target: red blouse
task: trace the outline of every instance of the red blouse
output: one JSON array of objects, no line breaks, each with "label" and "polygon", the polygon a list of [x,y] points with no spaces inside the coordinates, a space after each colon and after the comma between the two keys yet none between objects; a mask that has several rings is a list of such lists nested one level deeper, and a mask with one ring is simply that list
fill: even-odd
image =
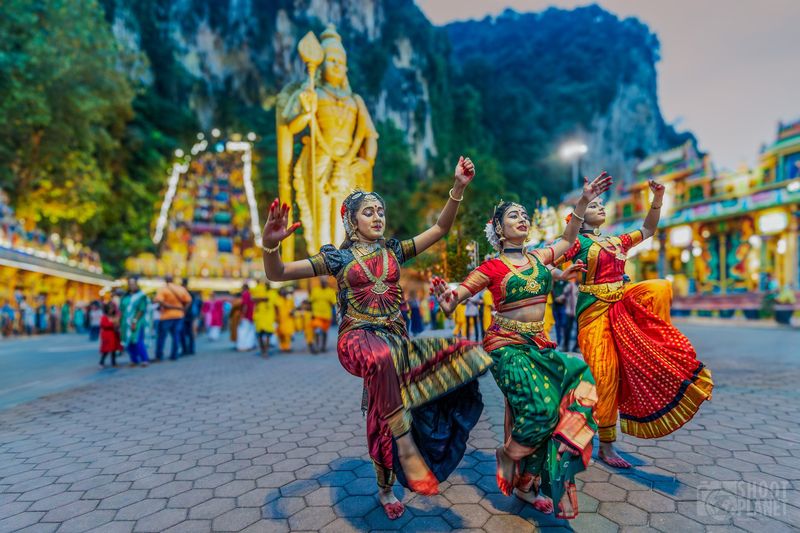
[{"label": "red blouse", "polygon": [[[552,285],[552,275],[550,271],[539,259],[536,253],[527,254],[537,271],[534,277],[537,283],[538,289],[531,292],[526,286],[525,280],[515,275],[507,265],[500,259],[493,259],[486,261],[468,275],[461,285],[474,295],[487,287],[492,295],[495,308],[500,312],[522,308],[547,302],[547,297]],[[525,267],[516,267],[524,275],[532,274],[533,266]],[[553,249],[547,248],[552,253]]]}]

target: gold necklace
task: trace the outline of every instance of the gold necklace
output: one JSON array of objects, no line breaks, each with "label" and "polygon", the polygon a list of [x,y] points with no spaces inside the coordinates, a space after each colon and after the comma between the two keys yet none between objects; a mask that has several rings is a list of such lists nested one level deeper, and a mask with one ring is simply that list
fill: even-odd
[{"label": "gold necklace", "polygon": [[604,250],[615,257],[617,259],[621,261],[626,261],[627,257],[622,248],[613,243],[609,242],[606,238],[602,240],[592,236],[589,236],[590,239],[597,244]]},{"label": "gold necklace", "polygon": [[513,274],[525,281],[524,291],[531,293],[538,293],[541,289],[541,283],[536,278],[538,275],[538,267],[536,264],[536,259],[530,257],[526,252],[524,255],[528,260],[531,266],[532,270],[531,274],[526,275],[519,271],[517,267],[511,262],[505,254],[501,254],[500,259],[509,269]]},{"label": "gold necklace", "polygon": [[385,247],[383,247],[382,251],[383,267],[381,277],[376,277],[363,261],[360,258],[358,254],[354,251],[353,255],[356,261],[364,272],[367,277],[373,284],[370,290],[377,295],[381,295],[387,292],[389,288],[384,281],[388,274],[388,253]]}]

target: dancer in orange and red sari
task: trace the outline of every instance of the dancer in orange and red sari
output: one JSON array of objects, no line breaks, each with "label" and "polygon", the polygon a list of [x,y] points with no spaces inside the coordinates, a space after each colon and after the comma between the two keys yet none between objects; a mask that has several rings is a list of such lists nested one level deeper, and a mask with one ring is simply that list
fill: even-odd
[{"label": "dancer in orange and red sari", "polygon": [[[575,518],[578,513],[575,475],[585,469],[591,457],[592,441],[596,428],[592,412],[597,398],[594,381],[586,362],[557,350],[557,345],[549,340],[544,331],[545,306],[552,287],[552,275],[548,267],[558,257],[567,251],[578,236],[579,220],[590,201],[610,187],[611,177],[603,174],[591,183],[586,182],[582,197],[575,209],[576,220],[566,226],[562,240],[551,247],[526,253],[524,248],[531,226],[527,211],[519,204],[503,202],[497,206],[486,229],[487,237],[500,256],[485,262],[472,272],[456,290],[450,292],[442,280],[434,279],[434,289],[445,313],[451,313],[459,303],[486,288],[492,292],[496,313],[484,339],[484,347],[495,362],[491,372],[506,401],[504,445],[497,449],[497,480],[500,491],[509,496],[513,489],[517,496],[544,513],[553,513],[553,502],[558,502],[558,518]],[[561,275],[569,276],[583,267],[577,264]]]},{"label": "dancer in orange and red sari", "polygon": [[346,198],[341,210],[347,238],[338,249],[331,245],[323,246],[320,253],[307,260],[283,264],[278,251],[281,242],[300,225],[288,225],[288,206],[273,202],[263,236],[265,272],[271,281],[285,281],[318,276],[334,275],[338,284],[340,324],[337,348],[340,362],[348,372],[364,379],[367,396],[367,439],[378,482],[378,496],[388,517],[395,520],[403,513],[404,507],[391,492],[395,476],[412,491],[428,495],[438,493],[438,484],[454,470],[463,456],[468,435],[482,412],[482,403],[476,377],[487,370],[492,362],[479,345],[461,340],[438,338],[409,339],[400,311],[403,295],[399,284],[401,264],[428,248],[443,237],[451,228],[465,189],[474,176],[474,167],[470,160],[461,158],[456,168],[454,185],[436,224],[416,237],[407,240],[383,239],[386,219],[384,202],[378,194],[356,191]]},{"label": "dancer in orange and red sari", "polygon": [[609,465],[620,468],[631,468],[630,463],[619,456],[613,448],[619,411],[621,432],[641,438],[657,438],[673,432],[691,419],[705,400],[710,399],[713,386],[710,372],[696,357],[695,351],[688,339],[672,325],[670,320],[671,286],[667,280],[650,280],[638,283],[627,283],[624,270],[627,253],[633,246],[653,236],[658,224],[664,193],[664,185],[649,181],[654,199],[641,229],[617,236],[603,234],[600,229],[606,218],[603,202],[599,199],[588,204],[578,240],[565,255],[565,259],[582,261],[587,269],[580,284],[577,306],[579,345],[596,381],[599,399],[596,411],[600,443],[599,458]]}]

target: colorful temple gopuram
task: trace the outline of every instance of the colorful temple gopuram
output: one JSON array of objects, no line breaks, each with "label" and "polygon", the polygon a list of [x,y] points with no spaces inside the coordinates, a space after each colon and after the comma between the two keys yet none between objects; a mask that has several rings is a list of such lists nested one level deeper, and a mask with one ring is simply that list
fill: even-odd
[{"label": "colorful temple gopuram", "polygon": [[177,149],[176,161],[172,167],[161,203],[157,206],[152,227],[154,243],[158,246],[158,254],[143,253],[126,261],[126,272],[141,276],[142,286],[159,285],[164,276],[171,275],[177,279],[188,278],[191,288],[224,291],[238,290],[245,280],[263,277],[259,250],[254,245],[260,234],[260,224],[252,178],[252,144],[233,134],[230,140],[219,139],[219,130],[214,130],[209,141],[203,133],[198,134],[198,141],[187,154]]},{"label": "colorful temple gopuram", "polygon": [[[699,154],[690,143],[647,157],[636,168],[634,177],[621,185],[607,202],[609,220],[604,232],[617,234],[639,228],[650,206],[649,179],[654,179],[666,185],[667,190],[657,235],[632,250],[628,266],[631,279],[665,278],[672,281],[675,297],[674,309],[679,313],[697,312],[704,315],[731,316],[739,309],[752,318],[757,313],[767,292],[795,292],[800,279],[798,247],[798,218],[800,214],[800,121],[779,125],[776,141],[762,150],[757,168],[728,172],[714,172],[709,156]],[[558,211],[566,211],[571,202],[568,196]]]}]

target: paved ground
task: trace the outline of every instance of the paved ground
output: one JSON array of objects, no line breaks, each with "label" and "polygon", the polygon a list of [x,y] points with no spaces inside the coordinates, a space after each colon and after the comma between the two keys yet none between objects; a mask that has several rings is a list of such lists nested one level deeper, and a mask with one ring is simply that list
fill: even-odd
[{"label": "paved ground", "polygon": [[493,452],[502,429],[501,397],[490,377],[481,381],[487,408],[472,436],[466,458],[455,475],[442,486],[442,495],[431,498],[403,495],[410,509],[400,521],[388,522],[374,497],[374,473],[366,455],[363,420],[359,411],[360,381],[343,371],[334,356],[278,356],[266,361],[251,355],[212,350],[178,362],[102,374],[104,378],[0,412],[0,531],[239,531],[357,531],[395,529],[426,531],[465,529],[489,531],[575,530],[580,531],[757,531],[761,533],[793,530],[791,524],[800,524],[800,432],[796,411],[800,361],[796,349],[800,336],[797,331],[683,326],[715,374],[715,397],[690,424],[672,436],[655,442],[624,437],[621,447],[638,466],[633,472],[619,473],[594,463],[579,479],[581,516],[569,524],[540,514],[515,499],[501,496],[495,486]]},{"label": "paved ground", "polygon": [[0,409],[2,409],[52,393],[104,378],[108,373],[98,372],[98,342],[89,341],[88,335],[67,334],[26,337],[11,339],[0,339]]}]

